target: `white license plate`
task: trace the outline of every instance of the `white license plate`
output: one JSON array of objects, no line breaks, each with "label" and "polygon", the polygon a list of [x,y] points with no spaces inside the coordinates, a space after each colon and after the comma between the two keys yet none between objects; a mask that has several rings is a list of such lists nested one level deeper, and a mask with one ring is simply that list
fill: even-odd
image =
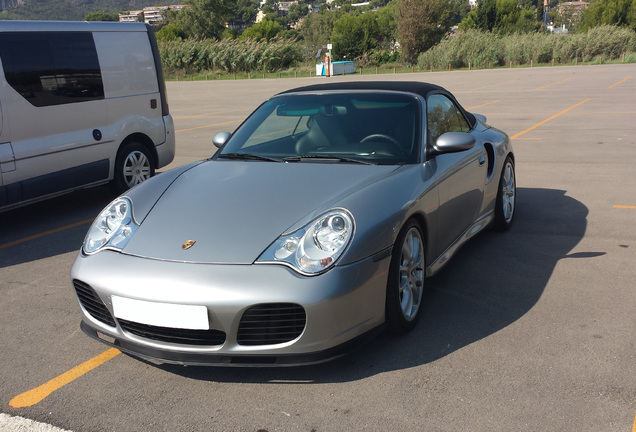
[{"label": "white license plate", "polygon": [[112,295],[111,296],[115,317],[118,318],[138,323],[162,327],[201,330],[209,330],[209,321],[206,307],[199,305],[184,305],[164,303],[150,302],[126,298]]}]

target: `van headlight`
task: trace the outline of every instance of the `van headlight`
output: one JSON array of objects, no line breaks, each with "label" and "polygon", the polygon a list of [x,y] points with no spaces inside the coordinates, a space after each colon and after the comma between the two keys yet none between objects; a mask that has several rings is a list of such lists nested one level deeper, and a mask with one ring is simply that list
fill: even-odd
[{"label": "van headlight", "polygon": [[84,253],[90,255],[98,252],[104,249],[122,250],[139,226],[134,221],[132,209],[132,203],[128,198],[122,197],[115,200],[106,207],[97,217],[90,228],[87,234],[82,248]]},{"label": "van headlight", "polygon": [[355,226],[353,218],[350,213],[343,209],[336,209],[322,215],[306,226],[291,234],[279,237],[258,259],[256,263],[275,263],[286,264],[303,275],[315,275],[324,272],[333,267],[345,251],[352,240]]}]

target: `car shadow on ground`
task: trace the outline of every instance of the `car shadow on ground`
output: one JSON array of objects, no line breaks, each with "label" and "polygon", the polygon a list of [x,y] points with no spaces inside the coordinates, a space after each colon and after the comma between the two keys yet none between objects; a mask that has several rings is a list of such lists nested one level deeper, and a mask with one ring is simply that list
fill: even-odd
[{"label": "car shadow on ground", "polygon": [[503,329],[526,314],[539,300],[557,263],[564,258],[592,257],[604,254],[597,251],[568,255],[584,236],[586,229],[588,209],[580,202],[560,190],[519,188],[516,219],[511,230],[506,233],[484,232],[463,247],[444,269],[428,280],[423,313],[416,329],[405,336],[397,337],[385,332],[360,349],[333,361],[317,365],[288,368],[249,368],[187,367],[166,364],[158,366],[163,370],[193,379],[220,382],[284,383],[316,383],[353,381],[384,372],[414,367],[432,362]]},{"label": "car shadow on ground", "polygon": [[115,196],[107,185],[81,190],[33,204],[6,211],[0,213],[0,268],[34,261],[45,258],[79,250],[92,221],[99,213]]}]

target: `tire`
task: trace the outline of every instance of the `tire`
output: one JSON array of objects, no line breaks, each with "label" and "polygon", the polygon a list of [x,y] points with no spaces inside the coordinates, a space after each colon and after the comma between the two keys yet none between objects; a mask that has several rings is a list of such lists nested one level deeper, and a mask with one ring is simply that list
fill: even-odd
[{"label": "tire", "polygon": [[393,248],[387,284],[386,309],[386,319],[389,329],[396,334],[405,334],[414,328],[420,315],[424,290],[425,272],[425,251],[422,231],[417,221],[411,220],[400,232]]},{"label": "tire", "polygon": [[155,169],[152,156],[150,152],[144,145],[137,142],[129,142],[122,147],[118,153],[115,163],[115,167],[114,178],[111,184],[113,191],[119,194],[155,175]]},{"label": "tire", "polygon": [[513,159],[509,156],[505,160],[500,178],[499,183],[495,206],[495,213],[494,228],[499,231],[507,231],[512,226],[514,218],[516,206],[516,179]]}]

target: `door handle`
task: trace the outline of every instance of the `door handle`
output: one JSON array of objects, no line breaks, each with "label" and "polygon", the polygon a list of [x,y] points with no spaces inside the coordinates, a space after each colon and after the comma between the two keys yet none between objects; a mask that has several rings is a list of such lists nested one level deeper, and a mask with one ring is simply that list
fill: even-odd
[{"label": "door handle", "polygon": [[481,155],[479,159],[479,166],[483,166],[485,164],[486,160],[486,159],[485,155]]}]

